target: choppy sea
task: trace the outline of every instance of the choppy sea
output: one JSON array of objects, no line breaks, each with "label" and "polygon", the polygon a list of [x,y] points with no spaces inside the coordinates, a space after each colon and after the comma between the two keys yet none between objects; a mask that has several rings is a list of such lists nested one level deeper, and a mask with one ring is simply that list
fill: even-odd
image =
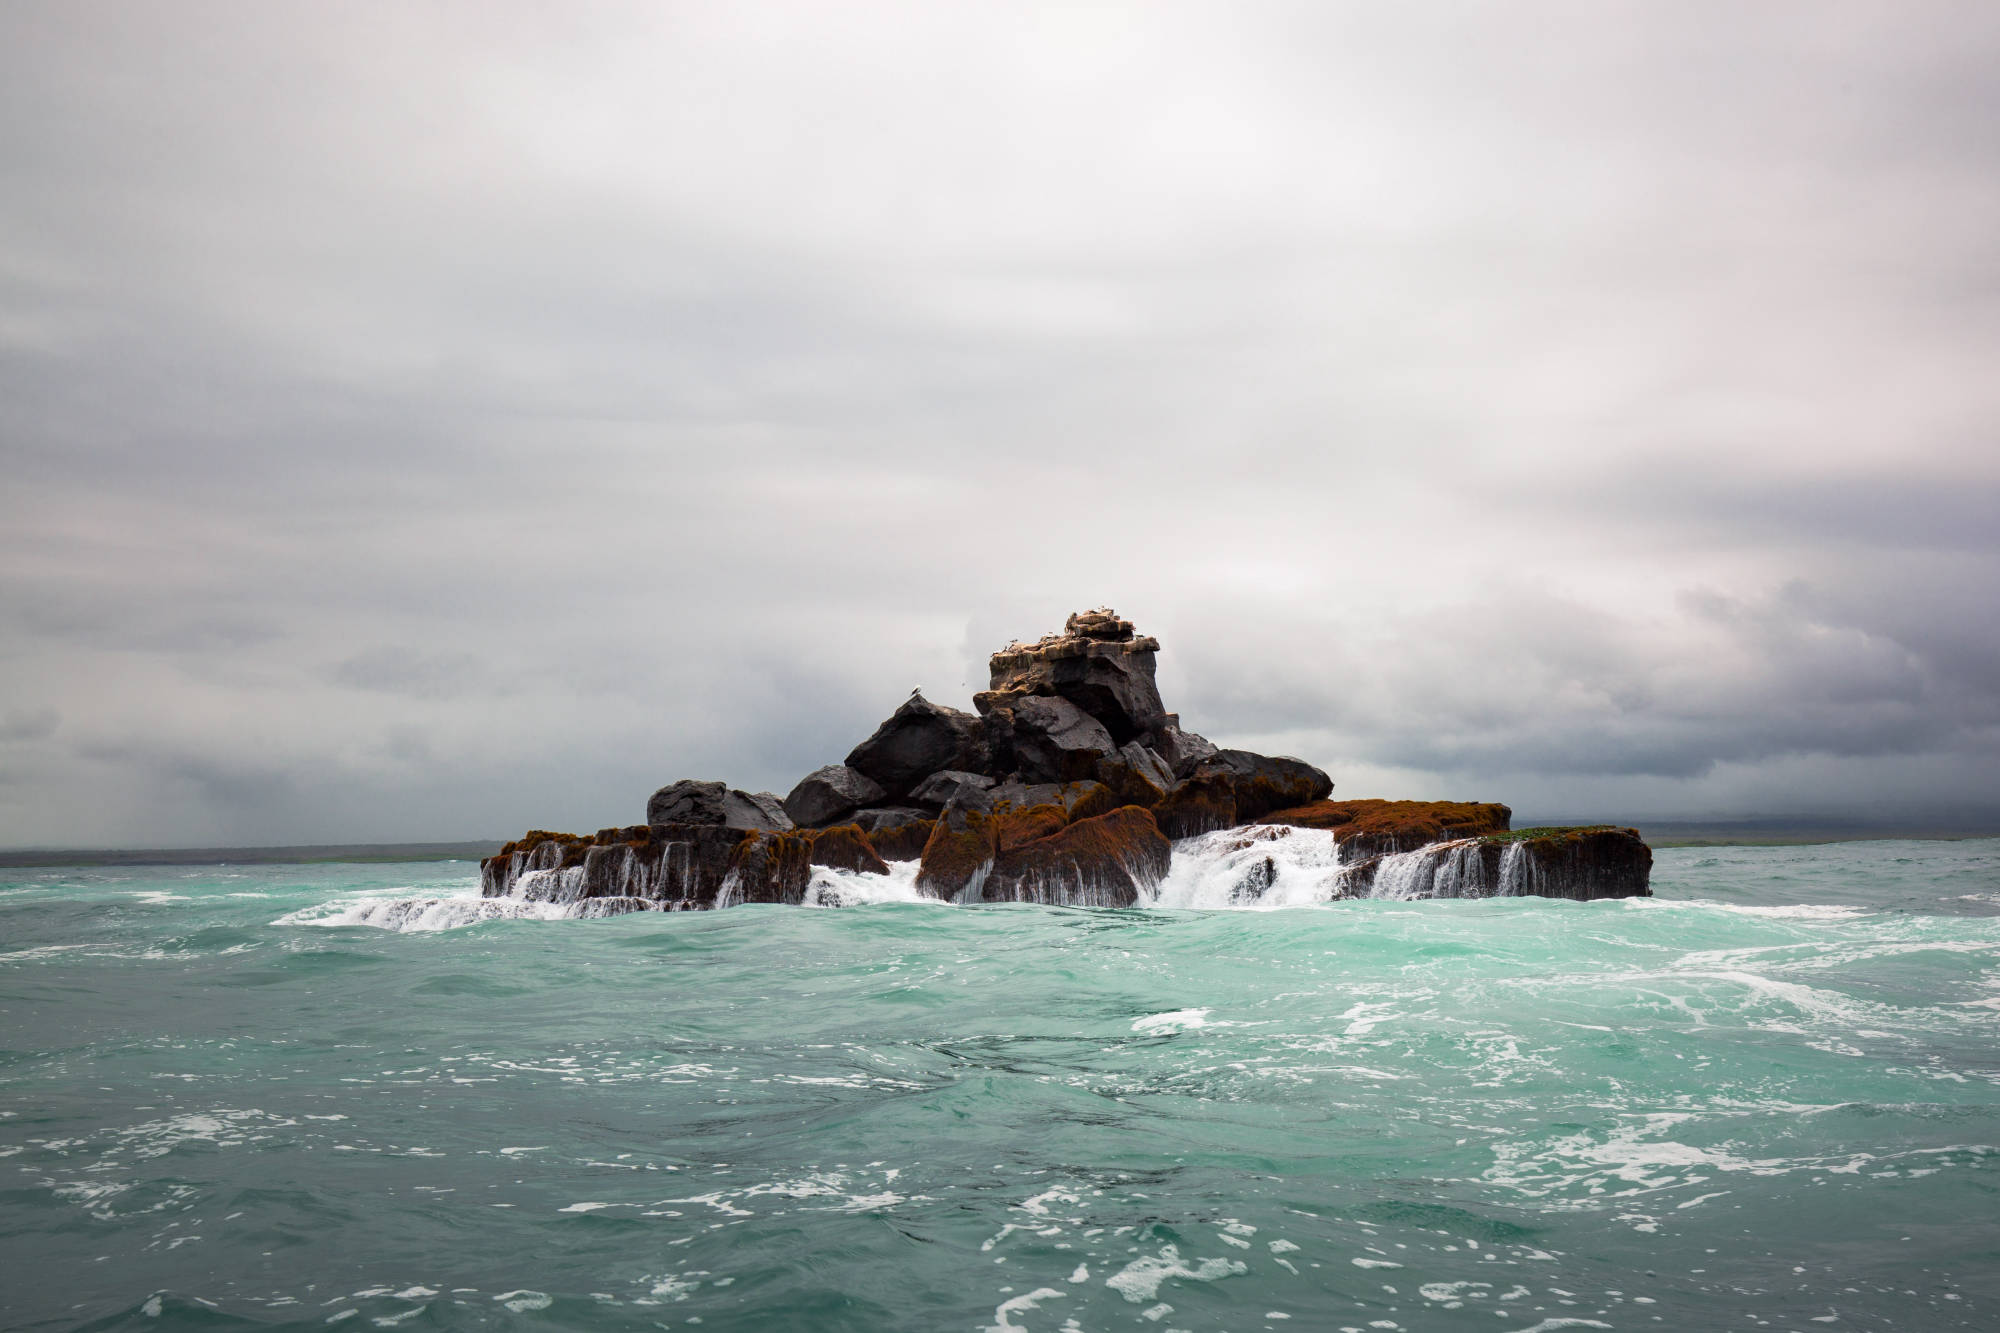
[{"label": "choppy sea", "polygon": [[1259,910],[960,908],[883,899],[840,910],[770,907],[573,921],[481,905],[469,863],[0,871],[0,1326],[11,1329],[288,1327],[790,1330],[1164,1330],[1989,1329],[2000,1327],[2000,841],[1662,850],[1650,901],[1360,901]]}]

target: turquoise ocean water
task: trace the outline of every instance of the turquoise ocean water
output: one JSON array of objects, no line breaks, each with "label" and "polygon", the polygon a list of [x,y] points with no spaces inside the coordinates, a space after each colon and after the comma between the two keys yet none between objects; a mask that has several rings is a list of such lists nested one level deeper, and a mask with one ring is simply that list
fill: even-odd
[{"label": "turquoise ocean water", "polygon": [[1115,911],[887,904],[385,929],[356,919],[438,926],[470,910],[381,912],[382,901],[476,894],[476,866],[461,864],[0,871],[0,1325],[10,1329],[221,1327],[948,1330],[1991,1329],[2000,1321],[2000,841],[1663,850],[1651,902],[1361,902],[1279,910]]}]

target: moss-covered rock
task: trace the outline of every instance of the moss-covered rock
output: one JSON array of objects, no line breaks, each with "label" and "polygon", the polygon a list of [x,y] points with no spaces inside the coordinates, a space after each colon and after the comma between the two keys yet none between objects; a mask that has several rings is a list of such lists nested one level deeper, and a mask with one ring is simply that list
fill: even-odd
[{"label": "moss-covered rock", "polygon": [[1100,782],[1090,780],[1066,784],[1058,790],[1057,800],[1071,823],[1107,814],[1120,807],[1121,803],[1110,789]]},{"label": "moss-covered rock", "polygon": [[1362,799],[1337,801],[1323,800],[1266,813],[1259,822],[1331,830],[1350,857],[1358,858],[1413,850],[1433,843],[1507,831],[1512,814],[1507,806],[1495,803],[1402,801]]},{"label": "moss-covered rock", "polygon": [[1055,804],[1040,804],[1017,810],[1009,808],[995,814],[995,844],[997,853],[1002,853],[1057,833],[1071,822],[1063,808]]},{"label": "moss-covered rock", "polygon": [[1650,895],[1651,852],[1635,830],[1611,825],[1498,832],[1453,838],[1399,851],[1365,855],[1366,837],[1354,839],[1343,850],[1364,847],[1364,854],[1350,862],[1343,860],[1341,895],[1415,899],[1533,895],[1585,901]]},{"label": "moss-covered rock", "polygon": [[989,902],[1031,902],[1070,906],[1129,907],[1166,875],[1172,848],[1148,811],[1129,805],[1106,814],[1071,823],[1053,834],[1000,852],[982,885],[981,900]]},{"label": "moss-covered rock", "polygon": [[1158,805],[1175,784],[1176,779],[1161,757],[1137,741],[1122,747],[1116,754],[1105,756],[1097,762],[1094,777],[1110,790],[1120,805],[1135,805],[1150,809]]},{"label": "moss-covered rock", "polygon": [[864,873],[888,874],[888,867],[885,860],[858,826],[847,824],[817,831],[812,837],[810,864]]},{"label": "moss-covered rock", "polygon": [[975,901],[997,855],[997,825],[995,816],[976,810],[955,808],[947,809],[935,823],[921,853],[920,865],[915,883],[918,890],[928,896],[950,901],[964,897]]},{"label": "moss-covered rock", "polygon": [[871,830],[864,828],[865,836],[878,855],[886,861],[901,861],[919,859],[937,821],[928,816],[882,823]]},{"label": "moss-covered rock", "polygon": [[1653,854],[1635,828],[1616,826],[1585,826],[1565,828],[1539,828],[1486,836],[1481,842],[1500,851],[1504,860],[1510,848],[1518,845],[1524,858],[1522,892],[1543,896],[1585,900],[1616,897],[1650,896],[1649,880]]},{"label": "moss-covered rock", "polygon": [[800,904],[810,881],[816,832],[792,829],[786,831],[753,831],[739,843],[731,858],[715,900],[717,907],[744,903]]},{"label": "moss-covered rock", "polygon": [[1237,826],[1234,784],[1227,774],[1198,772],[1178,782],[1153,809],[1159,829],[1170,839],[1182,839]]}]

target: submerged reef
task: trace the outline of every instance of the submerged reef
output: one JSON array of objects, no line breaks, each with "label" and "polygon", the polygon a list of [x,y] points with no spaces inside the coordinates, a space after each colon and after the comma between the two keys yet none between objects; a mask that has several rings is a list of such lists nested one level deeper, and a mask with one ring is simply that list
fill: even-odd
[{"label": "submerged reef", "polygon": [[1325,897],[1424,898],[1531,894],[1583,900],[1647,895],[1652,854],[1633,829],[1608,826],[1511,830],[1508,806],[1488,803],[1332,799],[1329,775],[1303,760],[1216,747],[1166,712],[1155,681],[1159,643],[1107,608],[1071,615],[1061,632],[1005,647],[990,658],[991,682],[968,713],[913,695],[844,758],[807,774],[786,796],[733,790],[720,781],[681,780],[662,787],[646,802],[647,822],[581,835],[534,830],[481,863],[484,895],[597,905],[598,913],[806,902],[824,872],[888,876],[893,862],[914,862],[917,894],[958,903],[1017,902],[1106,907],[1145,905],[1169,876],[1176,842],[1189,839],[1243,867],[1229,901],[1252,902],[1280,875],[1274,849],[1291,835],[1333,842]]}]

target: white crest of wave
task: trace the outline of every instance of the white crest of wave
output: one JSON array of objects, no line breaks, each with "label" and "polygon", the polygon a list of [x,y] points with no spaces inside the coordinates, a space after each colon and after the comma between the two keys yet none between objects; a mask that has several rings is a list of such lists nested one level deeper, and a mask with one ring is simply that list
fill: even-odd
[{"label": "white crest of wave", "polygon": [[294,912],[277,919],[273,925],[305,925],[325,927],[364,926],[401,932],[441,931],[496,920],[601,918],[654,909],[658,906],[645,899],[624,897],[562,902],[516,898],[484,898],[476,896],[351,899]]},{"label": "white crest of wave", "polygon": [[1131,1023],[1131,1030],[1142,1035],[1170,1035],[1175,1033],[1207,1027],[1212,1010],[1208,1008],[1192,1008],[1144,1016]]}]

